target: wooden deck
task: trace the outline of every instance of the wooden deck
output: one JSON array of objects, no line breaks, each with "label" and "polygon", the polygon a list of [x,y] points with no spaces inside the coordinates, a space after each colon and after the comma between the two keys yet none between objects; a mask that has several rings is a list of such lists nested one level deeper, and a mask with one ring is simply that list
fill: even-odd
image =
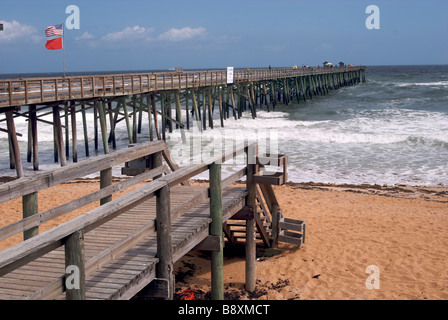
[{"label": "wooden deck", "polygon": [[[131,249],[100,266],[95,266],[96,270],[89,275],[86,280],[86,298],[90,300],[99,299],[129,299],[149,283],[156,278],[155,267],[158,261],[156,257],[157,251],[156,231],[154,230],[155,210],[155,198],[141,204],[116,218],[85,234],[85,256],[87,261],[115,244],[119,243],[137,231],[143,228],[147,230],[147,236],[137,242]],[[208,189],[203,187],[177,186],[171,189],[171,212],[175,214],[172,223],[172,234],[173,258],[175,262],[205,239],[209,235],[210,213],[208,201],[203,202],[198,206],[181,215],[175,215],[176,208],[196,197]],[[15,270],[0,278],[0,299],[13,299],[40,298],[41,290],[59,279],[65,272],[64,249],[60,248],[47,254],[24,266]],[[227,188],[223,193],[223,219],[227,220],[244,206],[246,193],[245,188]],[[58,294],[55,299],[65,299],[65,295]]]},{"label": "wooden deck", "polygon": [[[13,79],[0,80],[0,111],[9,107],[32,104],[41,104],[67,100],[99,98],[140,94],[165,90],[178,90],[211,86],[227,85],[227,70],[208,70],[206,71],[169,72],[162,72],[138,74],[122,74],[62,77]],[[349,67],[319,68],[284,68],[262,69],[235,69],[234,74],[234,84],[298,77],[348,73],[366,69],[361,66],[351,66]]]},{"label": "wooden deck", "polygon": [[[258,155],[256,143],[248,143],[217,155],[205,162],[180,168],[172,161],[165,142],[158,141],[139,145],[110,154],[99,156],[60,168],[22,178],[0,185],[0,203],[22,197],[24,219],[0,228],[0,241],[22,232],[26,240],[0,252],[0,299],[102,299],[130,299],[142,289],[153,288],[152,297],[173,298],[173,264],[194,248],[212,252],[212,299],[223,299],[223,281],[222,272],[224,235],[230,245],[244,245],[246,249],[246,290],[255,291],[255,260],[257,244],[274,249],[279,241],[300,245],[304,242],[305,222],[283,218],[271,184],[283,184],[286,179],[286,155],[274,156],[283,166],[283,174],[264,176],[260,170],[265,155]],[[100,171],[100,190],[42,212],[38,212],[38,191]],[[100,205],[39,235],[39,225],[99,200]],[[225,179],[221,177],[221,162],[245,153],[246,165]],[[112,184],[112,167],[120,165],[132,178]],[[209,170],[209,186],[191,186],[188,179]],[[136,188],[112,200],[112,194],[138,184]],[[233,183],[246,177],[246,187],[230,187]],[[76,277],[76,288],[71,287],[72,276]]]}]

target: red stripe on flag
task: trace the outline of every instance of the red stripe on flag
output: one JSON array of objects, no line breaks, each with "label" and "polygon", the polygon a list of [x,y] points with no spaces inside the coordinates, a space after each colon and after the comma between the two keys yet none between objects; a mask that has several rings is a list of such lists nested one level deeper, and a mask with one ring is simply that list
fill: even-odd
[{"label": "red stripe on flag", "polygon": [[47,41],[45,47],[49,50],[58,50],[63,48],[62,39],[63,38],[55,38],[57,39],[49,40]]}]

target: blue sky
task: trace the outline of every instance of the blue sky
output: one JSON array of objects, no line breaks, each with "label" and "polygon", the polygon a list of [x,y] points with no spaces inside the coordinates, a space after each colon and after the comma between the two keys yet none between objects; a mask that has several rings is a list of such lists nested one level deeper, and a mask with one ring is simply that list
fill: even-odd
[{"label": "blue sky", "polygon": [[[5,31],[0,31],[0,73],[62,72],[62,51],[49,51],[45,49],[45,27],[64,22],[69,15],[65,13],[67,5],[77,5],[80,11],[80,29],[65,30],[65,48],[67,71],[149,70],[182,67],[187,69],[237,67],[281,67],[306,64],[317,65],[325,61],[369,65],[424,64],[448,64],[448,0],[415,1],[411,0],[314,0],[257,0],[229,0],[223,1],[207,0],[126,0],[77,0],[16,0],[1,4],[0,23],[4,24]],[[367,5],[378,5],[380,12],[380,30],[370,30],[365,27]]]}]

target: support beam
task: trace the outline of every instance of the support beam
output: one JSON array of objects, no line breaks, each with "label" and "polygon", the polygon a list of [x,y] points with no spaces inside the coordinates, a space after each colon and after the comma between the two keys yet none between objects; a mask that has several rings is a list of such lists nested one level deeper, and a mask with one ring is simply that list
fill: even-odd
[{"label": "support beam", "polygon": [[[25,219],[38,213],[38,194],[37,192],[33,192],[33,193],[23,196],[22,199],[23,219]],[[29,229],[25,231],[24,230],[23,237],[24,241],[31,238],[35,236],[39,233],[39,228],[37,227],[33,227]]]},{"label": "support beam", "polygon": [[78,162],[78,158],[77,139],[77,135],[76,116],[76,111],[75,102],[71,100],[70,105],[71,124],[72,130],[72,155],[73,161],[74,163]]},{"label": "support beam", "polygon": [[65,152],[64,151],[64,142],[60,117],[59,106],[53,106],[53,118],[54,128],[55,142],[60,160],[61,166],[63,167],[67,165]]},{"label": "support beam", "polygon": [[32,148],[33,170],[35,171],[39,170],[39,166],[38,145],[38,140],[37,121],[36,106],[34,105],[30,105],[30,118],[31,130]]},{"label": "support beam", "polygon": [[66,273],[66,300],[86,300],[85,273],[85,263],[84,234],[82,230],[74,233],[67,237],[65,244],[65,259]]},{"label": "support beam", "polygon": [[[246,268],[245,266],[246,273],[245,277],[246,281],[245,286],[247,291],[251,292],[255,291],[256,281],[256,233],[255,220],[254,218],[246,220]],[[256,191],[256,186],[253,180],[253,177],[256,172],[256,163],[255,159],[257,152],[255,145],[250,145],[247,150],[247,173],[246,186],[248,194],[246,198],[246,205],[254,212],[256,212],[256,201],[255,197]]]},{"label": "support beam", "polygon": [[83,104],[81,107],[82,113],[83,129],[84,139],[85,153],[86,157],[89,157],[90,153],[89,152],[88,133],[87,127],[87,123],[85,106]]},{"label": "support beam", "polygon": [[19,147],[13,116],[13,112],[12,111],[8,111],[4,114],[6,115],[7,126],[9,134],[10,151],[11,159],[14,159],[14,166],[16,170],[17,176],[19,178],[23,177],[23,170]]},{"label": "support beam", "polygon": [[[168,184],[156,192],[156,219],[157,241],[157,257],[159,261],[156,268],[156,277],[168,280],[172,288],[174,284],[173,273],[173,261],[171,225],[170,206],[170,190]],[[173,300],[173,292],[171,289],[171,293],[168,299]]]},{"label": "support beam", "polygon": [[151,100],[151,99],[150,95],[146,95],[146,105],[148,116],[148,126],[150,141],[153,141],[154,139],[153,127],[152,120]]},{"label": "support beam", "polygon": [[[221,176],[221,164],[214,163],[209,166],[210,199],[210,214],[212,221],[210,227],[210,235],[214,236],[223,237],[222,224],[222,199]],[[211,272],[211,282],[212,300],[223,300],[224,298],[223,262],[223,250],[218,251],[212,251]]]},{"label": "support beam", "polygon": [[106,117],[105,113],[104,102],[99,102],[98,105],[98,111],[100,119],[100,125],[102,138],[103,144],[103,149],[105,154],[108,154],[109,152],[108,140],[107,133]]}]

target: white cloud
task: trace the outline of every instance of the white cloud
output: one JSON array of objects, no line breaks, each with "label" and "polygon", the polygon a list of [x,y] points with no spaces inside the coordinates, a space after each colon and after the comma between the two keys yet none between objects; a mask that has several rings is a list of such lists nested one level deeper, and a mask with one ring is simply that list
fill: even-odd
[{"label": "white cloud", "polygon": [[95,38],[96,37],[88,32],[84,32],[81,36],[75,38],[75,40],[90,40]]},{"label": "white cloud", "polygon": [[155,32],[154,31],[154,28],[147,28],[136,26],[132,27],[126,27],[124,30],[112,33],[107,34],[106,36],[102,37],[102,40],[111,41],[135,40],[151,40],[151,33]]},{"label": "white cloud", "polygon": [[10,22],[4,20],[0,20],[0,23],[4,25],[4,31],[0,31],[0,43],[18,41],[26,42],[31,41],[35,43],[40,41],[44,38],[38,35],[38,32],[36,28],[32,26],[19,23],[19,22],[14,20]]},{"label": "white cloud", "polygon": [[185,27],[181,29],[179,29],[173,28],[162,34],[158,37],[159,40],[176,41],[188,40],[194,38],[202,38],[204,37],[206,33],[206,29],[202,27],[197,28]]}]

